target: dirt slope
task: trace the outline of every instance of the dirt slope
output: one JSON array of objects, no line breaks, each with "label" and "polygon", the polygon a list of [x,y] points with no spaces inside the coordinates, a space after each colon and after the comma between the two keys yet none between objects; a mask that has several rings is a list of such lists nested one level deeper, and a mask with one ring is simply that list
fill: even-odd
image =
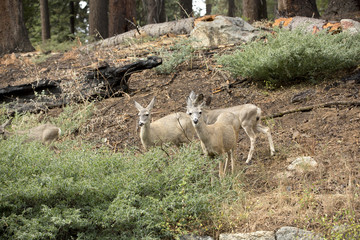
[{"label": "dirt slope", "polygon": [[[354,196],[359,196],[360,176],[359,149],[360,133],[360,107],[335,106],[330,108],[316,108],[311,111],[288,114],[282,117],[271,119],[264,123],[270,127],[277,152],[276,157],[270,158],[268,142],[264,136],[259,136],[252,165],[247,167],[244,163],[249,149],[249,138],[241,131],[237,155],[238,171],[244,173],[243,183],[247,197],[237,206],[225,207],[225,214],[228,218],[228,224],[223,231],[248,232],[258,230],[273,230],[285,225],[291,225],[323,232],[324,227],[316,221],[310,221],[325,216],[334,216],[343,209],[353,210],[359,214],[360,200]],[[141,147],[137,129],[137,111],[133,104],[135,100],[144,105],[148,104],[153,96],[157,97],[153,115],[154,120],[175,111],[185,111],[186,98],[191,90],[212,96],[211,108],[219,108],[252,102],[261,108],[264,116],[304,106],[334,101],[358,101],[359,85],[352,81],[343,82],[339,80],[350,72],[342,73],[326,82],[315,85],[302,85],[271,91],[247,83],[213,94],[214,89],[227,85],[222,71],[216,70],[213,55],[217,53],[231,52],[236,46],[229,46],[217,49],[196,52],[193,59],[180,65],[175,73],[168,75],[159,75],[153,69],[133,74],[130,79],[131,95],[125,93],[123,97],[106,99],[96,103],[95,115],[80,130],[82,138],[100,145],[104,143],[116,151],[133,146]],[[4,56],[0,61],[0,87],[25,83],[44,78],[53,79],[78,80],[99,62],[105,61],[114,66],[120,66],[131,62],[140,57],[145,57],[156,53],[155,48],[168,48],[175,38],[163,38],[154,41],[98,50],[75,49],[63,54],[53,54],[36,64],[37,53],[10,55]],[[298,156],[312,156],[319,164],[318,169],[302,174],[296,174],[288,178],[278,177],[286,168],[292,158]],[[309,90],[310,94],[300,102],[292,103],[291,99],[297,94]],[[48,112],[48,116],[56,116],[62,109],[53,109]],[[347,222],[347,217],[343,216],[343,222]]]}]

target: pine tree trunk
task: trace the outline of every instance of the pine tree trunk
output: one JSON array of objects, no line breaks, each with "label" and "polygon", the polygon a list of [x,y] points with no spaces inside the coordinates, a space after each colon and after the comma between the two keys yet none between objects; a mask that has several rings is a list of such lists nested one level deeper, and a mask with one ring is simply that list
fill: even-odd
[{"label": "pine tree trunk", "polygon": [[211,15],[212,9],[212,0],[206,0],[206,15]]},{"label": "pine tree trunk", "polygon": [[356,20],[356,21],[360,21],[360,1],[358,0],[330,0],[327,8],[324,13],[322,17],[329,20],[333,20],[337,21],[343,19],[350,18]]},{"label": "pine tree trunk", "polygon": [[75,5],[74,1],[70,1],[69,3],[70,13],[70,30],[71,34],[75,35],[75,18],[76,14]]},{"label": "pine tree trunk", "polygon": [[235,5],[235,1],[233,0],[228,0],[228,14],[226,14],[230,17],[234,17],[235,15],[235,7],[236,9]]},{"label": "pine tree trunk", "polygon": [[130,23],[136,18],[136,8],[135,1],[131,0],[109,0],[109,36],[111,37],[118,34],[126,32],[132,29],[134,29],[134,25]]},{"label": "pine tree trunk", "polygon": [[50,34],[50,24],[49,15],[48,0],[40,0],[40,6],[41,18],[42,36],[42,41],[44,42],[49,39],[50,39],[51,35]]},{"label": "pine tree trunk", "polygon": [[180,14],[181,18],[187,18],[192,16],[193,15],[192,4],[192,0],[180,0],[179,2],[181,6],[180,7]]},{"label": "pine tree trunk", "polygon": [[0,0],[0,10],[1,14],[0,21],[0,55],[11,52],[20,52],[33,51],[34,49],[30,42],[26,28],[23,19],[23,9],[21,0]]},{"label": "pine tree trunk", "polygon": [[96,37],[94,38],[99,39],[103,38],[104,39],[108,37],[108,6],[108,0],[90,0],[89,7],[90,7],[89,20],[89,31],[90,35]]},{"label": "pine tree trunk", "polygon": [[247,21],[248,21],[251,23],[255,21],[258,21],[262,19],[266,19],[267,17],[266,0],[243,0],[243,14]]},{"label": "pine tree trunk", "polygon": [[317,18],[320,16],[317,8],[316,1],[317,0],[306,0],[308,1],[300,0],[278,0],[278,12],[279,16],[284,17],[291,17],[298,16],[313,17]]}]

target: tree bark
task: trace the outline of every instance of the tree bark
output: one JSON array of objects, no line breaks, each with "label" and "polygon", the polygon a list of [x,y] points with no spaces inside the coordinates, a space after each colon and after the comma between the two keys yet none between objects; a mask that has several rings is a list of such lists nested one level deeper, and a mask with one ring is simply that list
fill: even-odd
[{"label": "tree bark", "polygon": [[109,37],[111,37],[118,34],[123,33],[135,28],[135,26],[131,23],[135,18],[136,20],[136,8],[135,1],[131,0],[109,0]]},{"label": "tree bark", "polygon": [[320,16],[317,8],[316,1],[317,0],[306,0],[308,1],[300,0],[278,0],[278,12],[279,16],[284,17],[291,17],[298,16],[313,17],[317,18]]},{"label": "tree bark", "polygon": [[255,21],[258,21],[262,19],[266,19],[267,17],[267,11],[266,0],[243,0],[243,14],[246,19],[251,23]]},{"label": "tree bark", "polygon": [[206,0],[206,15],[211,15],[212,9],[212,0]]},{"label": "tree bark", "polygon": [[42,41],[44,42],[51,38],[50,31],[50,24],[49,13],[48,0],[40,0],[40,6],[41,18],[42,36]]},{"label": "tree bark", "polygon": [[180,0],[179,2],[181,6],[180,7],[180,14],[181,18],[187,18],[192,16],[193,15],[192,4],[192,0]]},{"label": "tree bark", "polygon": [[233,0],[228,0],[228,14],[226,14],[230,17],[234,17],[235,15],[236,6],[235,5],[235,1]]},{"label": "tree bark", "polygon": [[322,18],[330,20],[338,21],[342,19],[350,18],[355,20],[360,21],[360,1],[358,0],[330,0],[328,6],[323,15]]},{"label": "tree bark", "polygon": [[75,33],[75,18],[76,14],[75,5],[74,1],[70,1],[69,3],[70,13],[70,33],[74,35]]},{"label": "tree bark", "polygon": [[30,42],[26,28],[23,19],[23,9],[21,0],[0,0],[0,10],[1,14],[0,21],[0,55],[11,52],[22,52],[33,51],[34,49]]},{"label": "tree bark", "polygon": [[89,31],[90,35],[95,37],[97,39],[104,39],[108,37],[108,6],[108,0],[90,0],[89,27]]},{"label": "tree bark", "polygon": [[143,4],[147,11],[147,15],[146,20],[147,24],[159,23],[164,22],[166,21],[165,4],[165,0],[143,0]]}]

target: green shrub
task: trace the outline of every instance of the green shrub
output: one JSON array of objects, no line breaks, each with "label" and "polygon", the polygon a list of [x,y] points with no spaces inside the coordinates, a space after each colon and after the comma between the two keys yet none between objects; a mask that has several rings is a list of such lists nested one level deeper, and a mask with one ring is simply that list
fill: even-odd
[{"label": "green shrub", "polygon": [[[201,228],[215,220],[224,199],[236,199],[238,195],[227,180],[210,184],[210,180],[215,173],[216,161],[211,161],[200,155],[199,146],[194,144],[180,149],[165,148],[171,157],[158,147],[142,155],[135,154],[136,150],[129,150],[122,153],[114,154],[105,148],[97,149],[88,144],[67,141],[61,142],[56,145],[60,153],[56,153],[38,142],[23,143],[23,138],[14,136],[5,141],[0,141],[0,235],[4,239],[69,239],[73,238],[86,239],[171,239],[190,230],[197,230],[201,233],[214,230]],[[215,227],[220,224],[210,224]]]},{"label": "green shrub", "polygon": [[355,34],[351,35],[346,33],[331,35],[323,31],[316,34],[306,34],[299,30],[288,31],[286,30],[280,30],[273,34],[265,34],[266,41],[256,41],[243,46],[230,55],[217,56],[218,63],[221,64],[236,77],[239,76],[250,78],[271,88],[297,83],[303,81],[314,80],[318,80],[335,71],[356,66],[360,63],[360,34]]},{"label": "green shrub", "polygon": [[175,71],[176,67],[180,65],[182,63],[192,58],[192,53],[193,55],[194,49],[191,43],[194,40],[182,40],[180,41],[179,41],[175,44],[168,50],[164,48],[161,49],[157,55],[159,55],[162,59],[162,64],[157,67],[155,69],[158,73],[163,74],[169,74]]}]

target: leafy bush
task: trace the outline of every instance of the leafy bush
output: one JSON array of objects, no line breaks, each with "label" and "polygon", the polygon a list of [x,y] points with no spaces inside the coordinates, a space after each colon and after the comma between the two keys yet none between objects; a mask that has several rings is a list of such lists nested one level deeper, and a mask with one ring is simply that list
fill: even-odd
[{"label": "leafy bush", "polygon": [[162,64],[157,67],[155,69],[158,73],[163,74],[169,74],[173,72],[176,68],[178,66],[182,63],[192,58],[192,53],[194,52],[194,48],[192,46],[191,41],[194,41],[192,40],[182,40],[171,46],[169,50],[162,48],[158,54],[163,59]]},{"label": "leafy bush", "polygon": [[226,181],[210,184],[210,180],[215,173],[216,161],[212,162],[200,155],[199,146],[194,144],[180,149],[167,148],[166,151],[177,151],[169,158],[162,149],[156,148],[142,155],[136,155],[133,149],[115,155],[105,148],[95,149],[91,145],[65,141],[56,145],[61,153],[57,154],[40,143],[23,143],[22,138],[14,136],[5,141],[0,141],[0,235],[6,239],[69,239],[73,238],[88,239],[170,239],[189,230],[210,231],[215,229],[203,229],[203,225],[212,221],[218,221],[215,217],[224,199],[236,199],[238,195],[233,189],[234,184]]},{"label": "leafy bush", "polygon": [[250,78],[269,87],[277,87],[297,83],[300,81],[320,79],[329,74],[337,70],[354,67],[360,63],[360,34],[351,35],[346,33],[331,35],[323,31],[316,34],[306,34],[299,30],[288,31],[286,30],[280,30],[273,34],[265,34],[266,41],[256,41],[243,46],[230,55],[217,56],[218,63],[222,64],[229,71],[235,76],[241,76]]}]

